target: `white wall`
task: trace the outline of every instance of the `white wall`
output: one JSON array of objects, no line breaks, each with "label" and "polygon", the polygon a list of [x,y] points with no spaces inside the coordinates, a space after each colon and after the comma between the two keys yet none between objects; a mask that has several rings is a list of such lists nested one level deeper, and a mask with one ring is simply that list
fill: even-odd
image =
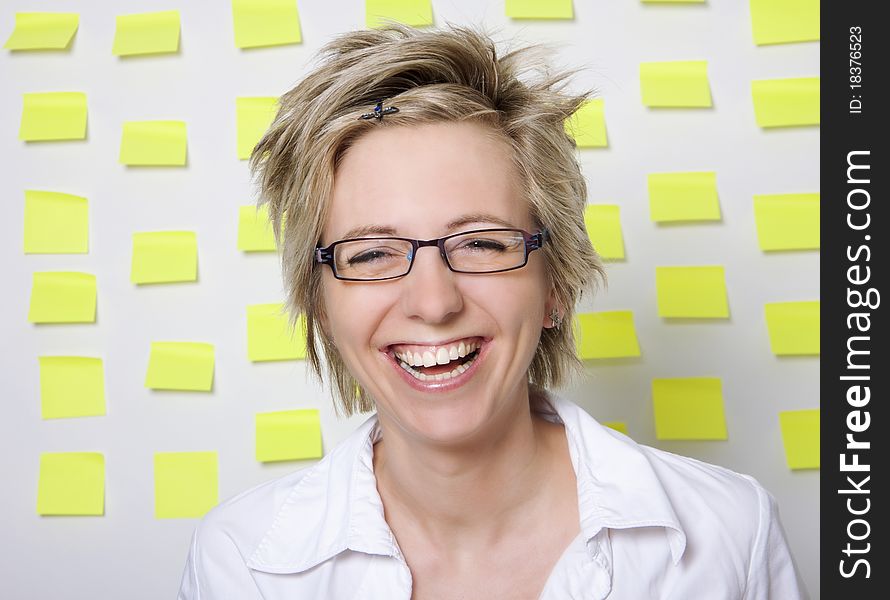
[{"label": "white wall", "polygon": [[[0,512],[6,559],[0,563],[0,595],[9,598],[162,598],[175,596],[195,520],[156,520],[153,516],[152,455],[159,451],[217,450],[220,456],[220,499],[300,467],[305,463],[259,464],[254,460],[254,413],[301,407],[320,407],[326,451],[346,436],[364,417],[338,422],[326,391],[307,379],[302,362],[250,363],[246,357],[245,306],[282,299],[277,260],[273,254],[246,255],[236,250],[237,207],[252,201],[246,163],[235,158],[235,96],[280,95],[301,77],[313,53],[334,34],[364,26],[364,3],[358,0],[299,1],[303,44],[245,51],[234,48],[230,2],[132,0],[128,2],[31,0],[26,3],[2,2],[0,38],[9,37],[17,10],[79,11],[80,28],[68,53],[0,53],[0,148],[4,218],[0,219],[3,290],[0,300],[0,383],[5,403],[0,425],[3,485]],[[753,194],[818,191],[819,129],[811,127],[766,132],[755,125],[750,94],[751,79],[819,75],[819,43],[756,47],[753,43],[747,2],[714,0],[704,5],[647,6],[635,0],[576,1],[574,22],[510,22],[500,1],[433,0],[435,22],[482,23],[525,42],[560,41],[563,64],[588,66],[575,87],[597,86],[605,99],[610,148],[580,152],[593,203],[619,203],[628,259],[608,264],[609,292],[582,303],[581,310],[632,309],[642,348],[641,359],[587,362],[587,376],[565,392],[601,420],[624,420],[636,440],[755,475],[777,498],[791,545],[813,598],[818,598],[818,471],[790,472],[785,463],[777,416],[780,410],[819,407],[818,358],[778,358],[769,351],[763,313],[764,302],[819,299],[819,252],[763,253],[757,245],[753,216]],[[713,375],[722,378],[730,440],[719,442],[656,442],[650,389],[652,377]],[[106,458],[106,508],[104,517],[39,517],[35,510],[39,454],[54,451],[98,451]],[[37,356],[55,353],[103,357],[108,408],[106,417],[41,420]],[[24,189],[55,190],[86,196],[90,203],[90,252],[86,255],[23,255]],[[731,319],[675,323],[657,317],[653,267],[679,264],[725,264]],[[664,227],[648,219],[647,172],[716,170],[723,221],[718,223]],[[199,249],[199,283],[135,287],[128,279],[132,232],[168,229],[196,230]],[[31,325],[26,318],[33,271],[82,270],[98,276],[98,321],[89,325]],[[208,341],[217,347],[213,393],[154,392],[143,387],[150,341],[165,339]],[[653,110],[642,107],[637,74],[641,60],[708,60],[713,109]],[[89,110],[88,141],[29,144],[17,140],[23,92],[84,91]],[[188,123],[188,168],[132,169],[116,162],[123,121],[180,118]],[[180,54],[122,60],[111,55],[115,14],[174,9],[183,13]]]}]

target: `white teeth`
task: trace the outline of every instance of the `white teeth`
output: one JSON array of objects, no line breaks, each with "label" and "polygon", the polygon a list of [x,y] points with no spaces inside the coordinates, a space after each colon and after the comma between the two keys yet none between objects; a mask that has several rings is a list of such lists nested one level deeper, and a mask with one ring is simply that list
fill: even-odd
[{"label": "white teeth", "polygon": [[428,375],[413,368],[404,361],[400,361],[400,366],[409,373],[416,379],[423,381],[440,381],[456,377],[465,372],[472,364],[477,359],[474,357],[465,363],[460,365],[448,373],[442,373],[435,375]]},{"label": "white teeth", "polygon": [[479,348],[479,344],[475,342],[468,344],[462,341],[457,345],[452,345],[448,347],[438,347],[435,351],[429,350],[422,353],[407,351],[395,353],[396,358],[410,366],[417,367],[423,366],[428,367],[436,365],[442,365],[465,357]]},{"label": "white teeth", "polygon": [[450,360],[449,352],[446,348],[440,347],[436,354],[436,364],[443,365],[449,363],[451,359]]}]

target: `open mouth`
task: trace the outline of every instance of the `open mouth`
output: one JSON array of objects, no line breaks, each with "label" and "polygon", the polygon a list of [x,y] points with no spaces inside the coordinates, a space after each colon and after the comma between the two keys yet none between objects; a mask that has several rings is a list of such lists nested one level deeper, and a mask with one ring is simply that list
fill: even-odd
[{"label": "open mouth", "polygon": [[395,346],[390,349],[389,355],[397,365],[415,380],[421,382],[432,382],[449,380],[458,378],[470,369],[479,356],[483,343],[483,338],[470,338],[451,345],[438,347]]}]

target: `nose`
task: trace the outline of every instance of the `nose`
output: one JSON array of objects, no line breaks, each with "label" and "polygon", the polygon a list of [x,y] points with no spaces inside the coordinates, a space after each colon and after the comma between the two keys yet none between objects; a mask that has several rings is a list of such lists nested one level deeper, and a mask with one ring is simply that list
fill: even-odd
[{"label": "nose", "polygon": [[410,272],[401,280],[404,287],[402,300],[405,313],[408,317],[417,318],[430,323],[441,323],[460,311],[463,305],[463,299],[455,277],[457,274],[450,270],[441,256],[437,247],[423,247],[418,249]]}]

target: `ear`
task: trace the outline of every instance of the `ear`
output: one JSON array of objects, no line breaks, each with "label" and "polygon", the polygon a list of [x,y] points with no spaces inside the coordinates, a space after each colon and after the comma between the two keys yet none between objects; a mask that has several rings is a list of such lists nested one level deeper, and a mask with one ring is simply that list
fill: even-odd
[{"label": "ear", "polygon": [[554,327],[557,325],[551,317],[554,313],[554,311],[559,315],[558,320],[561,320],[564,315],[564,311],[557,297],[556,292],[554,287],[551,287],[548,297],[545,303],[545,314],[543,318],[542,328],[549,329]]}]

